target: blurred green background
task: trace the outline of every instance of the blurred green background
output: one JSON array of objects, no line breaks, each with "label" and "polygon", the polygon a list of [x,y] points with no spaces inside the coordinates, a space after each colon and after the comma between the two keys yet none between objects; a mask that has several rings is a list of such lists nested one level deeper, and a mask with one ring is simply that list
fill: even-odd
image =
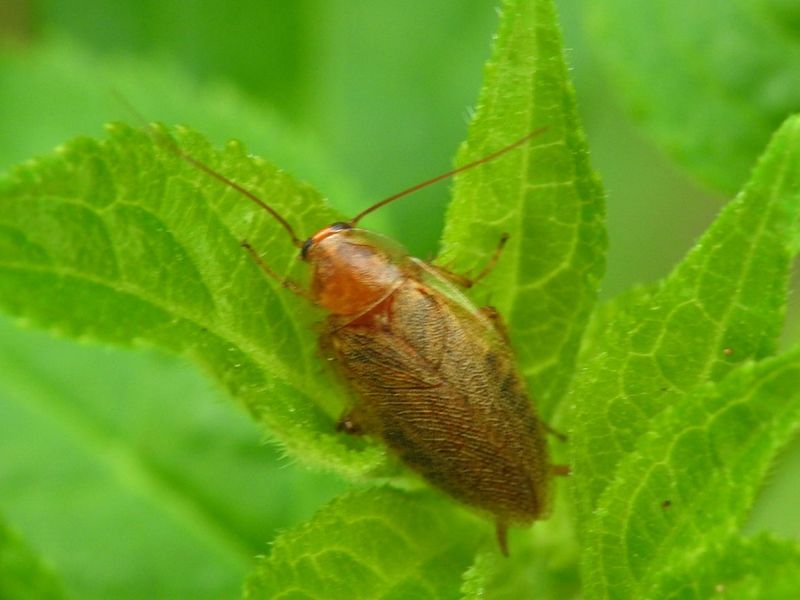
[{"label": "blurred green background", "polygon": [[[318,186],[344,214],[447,169],[466,130],[497,21],[495,0],[413,0],[406,2],[351,0],[240,1],[102,0],[3,0],[0,9],[0,170],[49,151],[75,135],[102,136],[104,122],[134,120],[113,93],[126,96],[149,119],[190,125],[220,144],[237,137],[253,151]],[[144,349],[135,352],[76,343],[18,327],[5,317],[0,320],[0,513],[81,597],[218,597],[236,592],[254,554],[264,551],[277,530],[300,522],[346,485],[330,474],[312,473],[281,458],[244,415],[183,361]],[[666,155],[630,117],[619,86],[601,61],[589,0],[558,1],[568,55],[596,169],[601,173],[608,195],[609,258],[603,298],[665,275],[710,222],[727,197],[698,182]],[[390,208],[366,223],[404,242],[418,257],[434,256],[448,192],[446,185],[428,189]],[[755,512],[751,527],[800,537],[800,446],[787,451]],[[176,570],[197,587],[173,589]]]}]

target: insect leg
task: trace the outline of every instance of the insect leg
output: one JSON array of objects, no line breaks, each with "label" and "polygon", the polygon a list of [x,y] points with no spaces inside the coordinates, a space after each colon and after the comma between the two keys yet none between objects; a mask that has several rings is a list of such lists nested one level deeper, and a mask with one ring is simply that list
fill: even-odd
[{"label": "insect leg", "polygon": [[502,336],[506,343],[510,345],[510,339],[508,335],[508,330],[499,312],[493,306],[484,306],[479,309],[480,313],[484,316],[491,322],[498,333]]},{"label": "insect leg", "polygon": [[497,246],[490,259],[478,275],[472,278],[472,285],[478,282],[488,275],[495,267],[509,238],[509,234],[504,232],[501,236]]},{"label": "insect leg", "polygon": [[567,442],[569,437],[565,434],[557,430],[544,421],[540,420],[541,427],[548,433],[552,435],[562,442]]},{"label": "insect leg", "polygon": [[281,286],[313,303],[313,300],[305,290],[295,282],[281,278],[278,274],[269,267],[264,260],[260,257],[252,246],[246,240],[242,240],[240,244],[250,255],[262,271],[270,277],[276,280]]},{"label": "insect leg", "polygon": [[489,274],[495,267],[509,238],[509,233],[502,234],[498,244],[492,256],[484,267],[478,274],[473,277],[469,277],[461,274],[455,273],[444,267],[436,265],[429,265],[445,278],[454,283],[464,288],[469,289]]}]

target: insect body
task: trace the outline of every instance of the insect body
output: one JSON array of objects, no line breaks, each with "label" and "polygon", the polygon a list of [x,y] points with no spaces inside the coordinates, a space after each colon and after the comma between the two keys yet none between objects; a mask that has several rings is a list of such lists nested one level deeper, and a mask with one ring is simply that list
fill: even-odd
[{"label": "insect body", "polygon": [[356,393],[358,402],[341,420],[339,428],[355,433],[367,433],[380,438],[410,467],[455,498],[495,516],[501,545],[505,551],[505,526],[510,523],[526,524],[544,515],[548,499],[550,467],[545,439],[503,333],[492,319],[473,306],[426,264],[384,249],[367,233],[338,223],[315,235],[303,255],[313,265],[313,297],[330,312],[322,339],[323,348],[335,359],[334,364]]},{"label": "insect body", "polygon": [[[425,185],[496,158],[541,132],[537,131],[499,151],[377,203],[348,222],[334,223],[302,242],[279,213],[245,189],[174,147],[184,158],[212,176],[237,189],[266,210],[285,228],[312,270],[310,294],[290,282],[281,283],[329,311],[320,345],[355,393],[355,402],[339,421],[339,431],[378,437],[408,466],[453,497],[494,517],[501,549],[506,553],[506,529],[509,524],[528,524],[546,515],[552,472],[543,427],[535,414],[500,321],[491,308],[477,309],[451,283],[470,281],[412,257],[385,240],[354,225],[366,214]],[[246,241],[242,243],[268,275],[280,279]]]}]

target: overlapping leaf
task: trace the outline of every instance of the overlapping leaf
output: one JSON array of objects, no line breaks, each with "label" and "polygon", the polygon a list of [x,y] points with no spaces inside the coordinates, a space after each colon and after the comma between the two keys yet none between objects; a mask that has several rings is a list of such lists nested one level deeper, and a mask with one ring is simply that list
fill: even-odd
[{"label": "overlapping leaf", "polygon": [[[800,207],[800,118],[794,117],[777,132],[741,195],[729,205],[678,268],[655,290],[632,294],[604,314],[599,325],[592,328],[585,355],[585,364],[574,390],[574,428],[571,439],[575,472],[574,491],[579,523],[587,548],[584,558],[584,580],[593,597],[610,597],[622,591],[647,594],[637,588],[682,559],[693,545],[713,544],[730,535],[741,522],[768,463],[797,424],[791,381],[777,392],[768,387],[774,376],[795,367],[792,355],[759,365],[749,380],[746,371],[727,376],[740,363],[773,354],[784,313],[789,267],[797,246],[797,220]],[[697,390],[700,384],[721,381],[717,394]],[[651,454],[660,442],[662,455]],[[682,522],[670,523],[673,514]]]},{"label": "overlapping leaf", "polygon": [[[676,582],[678,572],[691,580],[691,573],[703,563],[697,559],[726,544],[736,536],[775,454],[785,445],[800,423],[800,349],[787,354],[736,369],[716,386],[703,387],[687,395],[652,420],[651,431],[642,436],[635,450],[621,461],[612,484],[603,493],[585,537],[586,592],[589,597],[616,597],[623,591],[631,597],[662,597],[653,590],[671,588],[664,581]],[[712,590],[699,588],[694,597],[707,598]],[[752,557],[759,569],[769,566],[761,557]]]}]

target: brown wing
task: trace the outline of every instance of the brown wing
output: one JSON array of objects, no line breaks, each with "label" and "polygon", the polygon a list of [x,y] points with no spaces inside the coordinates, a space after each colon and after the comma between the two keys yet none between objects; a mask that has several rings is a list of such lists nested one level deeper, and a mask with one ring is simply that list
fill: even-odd
[{"label": "brown wing", "polygon": [[324,342],[332,350],[338,368],[357,392],[359,423],[364,431],[380,436],[405,462],[431,482],[466,503],[490,511],[503,521],[530,522],[546,511],[549,464],[545,442],[505,340],[476,311],[413,279],[407,280],[381,307],[344,326],[332,324]]}]

